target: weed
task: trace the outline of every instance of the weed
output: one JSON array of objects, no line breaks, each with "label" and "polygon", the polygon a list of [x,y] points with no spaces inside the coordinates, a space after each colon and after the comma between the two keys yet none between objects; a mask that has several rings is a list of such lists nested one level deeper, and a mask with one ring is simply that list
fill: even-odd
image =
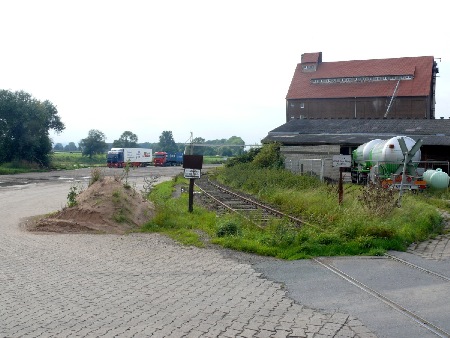
[{"label": "weed", "polygon": [[156,182],[158,181],[159,177],[160,176],[152,176],[150,177],[145,177],[144,180],[143,189],[141,192],[142,195],[144,199],[147,199],[149,196]]},{"label": "weed", "polygon": [[129,173],[132,166],[130,160],[128,160],[124,168],[123,169],[122,180],[126,180],[125,181],[123,184],[124,188],[129,189],[132,187],[128,184]]},{"label": "weed", "polygon": [[67,198],[68,202],[67,201],[67,206],[70,208],[75,206],[78,204],[76,199],[80,192],[77,186],[72,186],[69,191]]},{"label": "weed", "polygon": [[361,194],[358,198],[364,208],[368,211],[377,215],[385,216],[391,213],[393,209],[397,206],[397,201],[396,197],[397,193],[395,190],[382,187],[381,183],[370,183],[366,185],[363,189]]},{"label": "weed", "polygon": [[103,180],[104,176],[104,173],[102,169],[97,167],[91,169],[91,175],[89,183],[89,187],[90,186],[96,182],[99,181]]},{"label": "weed", "polygon": [[112,194],[113,200],[114,203],[116,204],[120,202],[121,193],[120,190],[114,190]]},{"label": "weed", "polygon": [[124,223],[128,221],[128,218],[127,218],[125,213],[123,209],[118,209],[113,215],[113,219],[118,223]]}]

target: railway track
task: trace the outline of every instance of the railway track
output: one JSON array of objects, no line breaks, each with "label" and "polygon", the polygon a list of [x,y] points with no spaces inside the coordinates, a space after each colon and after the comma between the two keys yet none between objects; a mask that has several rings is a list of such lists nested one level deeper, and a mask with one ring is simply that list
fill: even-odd
[{"label": "railway track", "polygon": [[236,213],[244,217],[258,226],[264,227],[271,219],[282,219],[286,220],[296,227],[299,227],[306,223],[300,219],[286,214],[271,207],[242,194],[230,190],[230,189],[212,181],[205,175],[201,179],[195,180],[195,184],[201,193],[199,197],[203,199],[202,203],[206,204],[211,209],[213,209],[220,214],[227,212]]},{"label": "railway track", "polygon": [[[344,271],[348,269],[339,268],[333,264],[333,258],[314,258],[313,261],[327,270],[335,274],[354,286],[396,311],[427,331],[433,336],[450,338],[450,329],[434,318],[433,314],[425,312],[421,308],[421,303],[409,300],[405,303],[402,298],[392,294],[391,288],[380,287],[380,281],[390,276],[378,275],[374,281],[364,275],[358,276],[354,272]],[[195,183],[201,193],[197,195],[211,208],[219,213],[232,212],[240,214],[259,226],[263,227],[272,218],[282,218],[287,219],[298,228],[306,223],[297,218],[285,214],[255,200],[251,197],[235,192],[208,179],[206,174],[200,179],[196,180]],[[390,260],[412,271],[416,271],[415,278],[422,279],[417,276],[430,276],[424,278],[439,292],[443,292],[435,285],[441,285],[442,290],[448,290],[447,286],[450,281],[450,276],[437,272],[415,264],[390,254],[386,254],[385,259]],[[398,286],[402,281],[400,275],[396,281]],[[447,298],[447,292],[441,296]],[[414,285],[410,280],[408,283]]]},{"label": "railway track", "polygon": [[[365,284],[355,277],[330,263],[328,258],[313,258],[312,260],[319,265],[330,271],[361,290],[382,302],[391,308],[397,311],[436,336],[446,338],[450,338],[450,333],[448,329],[445,329],[434,323],[432,319],[426,318],[424,316],[417,308],[413,309],[400,303],[402,302],[385,295],[383,291]],[[420,272],[434,277],[446,282],[450,282],[450,277],[438,273],[405,260],[389,254],[385,254],[385,259],[390,259],[398,263]]]}]

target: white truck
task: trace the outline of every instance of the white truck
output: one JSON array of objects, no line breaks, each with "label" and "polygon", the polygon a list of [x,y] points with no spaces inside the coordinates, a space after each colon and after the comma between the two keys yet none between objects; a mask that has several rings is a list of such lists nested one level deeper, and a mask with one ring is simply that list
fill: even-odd
[{"label": "white truck", "polygon": [[153,159],[152,153],[152,149],[140,148],[112,148],[107,154],[107,166],[111,168],[113,167],[118,168],[125,167],[128,163],[132,166],[136,167],[143,166],[147,166],[151,164]]}]

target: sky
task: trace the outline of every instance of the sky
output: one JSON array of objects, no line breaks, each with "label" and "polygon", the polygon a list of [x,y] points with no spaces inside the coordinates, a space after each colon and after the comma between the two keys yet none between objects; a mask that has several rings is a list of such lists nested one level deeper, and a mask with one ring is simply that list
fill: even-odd
[{"label": "sky", "polygon": [[108,144],[118,139],[125,130],[138,135],[138,142],[158,142],[162,131],[172,131],[176,143],[185,143],[191,136],[212,140],[239,136],[248,144],[258,144],[272,130],[285,123],[285,98],[295,69],[303,53],[322,52],[322,62],[422,56],[435,56],[439,69],[436,90],[436,118],[450,118],[450,27],[444,1],[425,2],[415,0],[377,1],[225,0],[126,0],[0,0],[0,88],[13,91],[23,90],[39,100],[49,100],[55,105],[66,128],[61,134],[49,133],[54,143],[80,142],[92,128],[104,132]]}]

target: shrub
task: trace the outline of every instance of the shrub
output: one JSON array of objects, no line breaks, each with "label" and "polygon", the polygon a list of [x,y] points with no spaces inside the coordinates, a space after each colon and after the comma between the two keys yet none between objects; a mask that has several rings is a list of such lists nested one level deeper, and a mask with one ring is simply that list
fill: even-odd
[{"label": "shrub", "polygon": [[218,223],[217,228],[216,234],[218,237],[233,236],[237,236],[241,234],[241,230],[238,221],[234,219],[226,218]]},{"label": "shrub", "polygon": [[91,169],[91,177],[89,182],[89,186],[90,186],[95,183],[95,182],[100,181],[104,178],[104,174],[101,168],[96,167]]},{"label": "shrub", "polygon": [[276,168],[274,169],[284,168],[284,160],[280,152],[280,143],[273,142],[275,143],[270,143],[266,144],[262,147],[260,152],[255,156],[252,162],[256,167],[261,168]]},{"label": "shrub", "polygon": [[385,216],[391,213],[394,208],[398,205],[398,201],[396,197],[399,191],[395,190],[382,187],[381,183],[368,183],[363,189],[361,194],[358,198],[364,208],[370,212],[381,216]]},{"label": "shrub", "polygon": [[72,186],[69,191],[67,198],[68,200],[67,205],[69,208],[77,205],[77,201],[76,198],[78,195],[79,194],[78,189],[76,186]]},{"label": "shrub", "polygon": [[261,148],[251,148],[250,150],[244,153],[243,154],[230,159],[226,162],[226,167],[232,167],[238,164],[247,163],[251,163],[254,159],[257,154],[261,151]]}]

